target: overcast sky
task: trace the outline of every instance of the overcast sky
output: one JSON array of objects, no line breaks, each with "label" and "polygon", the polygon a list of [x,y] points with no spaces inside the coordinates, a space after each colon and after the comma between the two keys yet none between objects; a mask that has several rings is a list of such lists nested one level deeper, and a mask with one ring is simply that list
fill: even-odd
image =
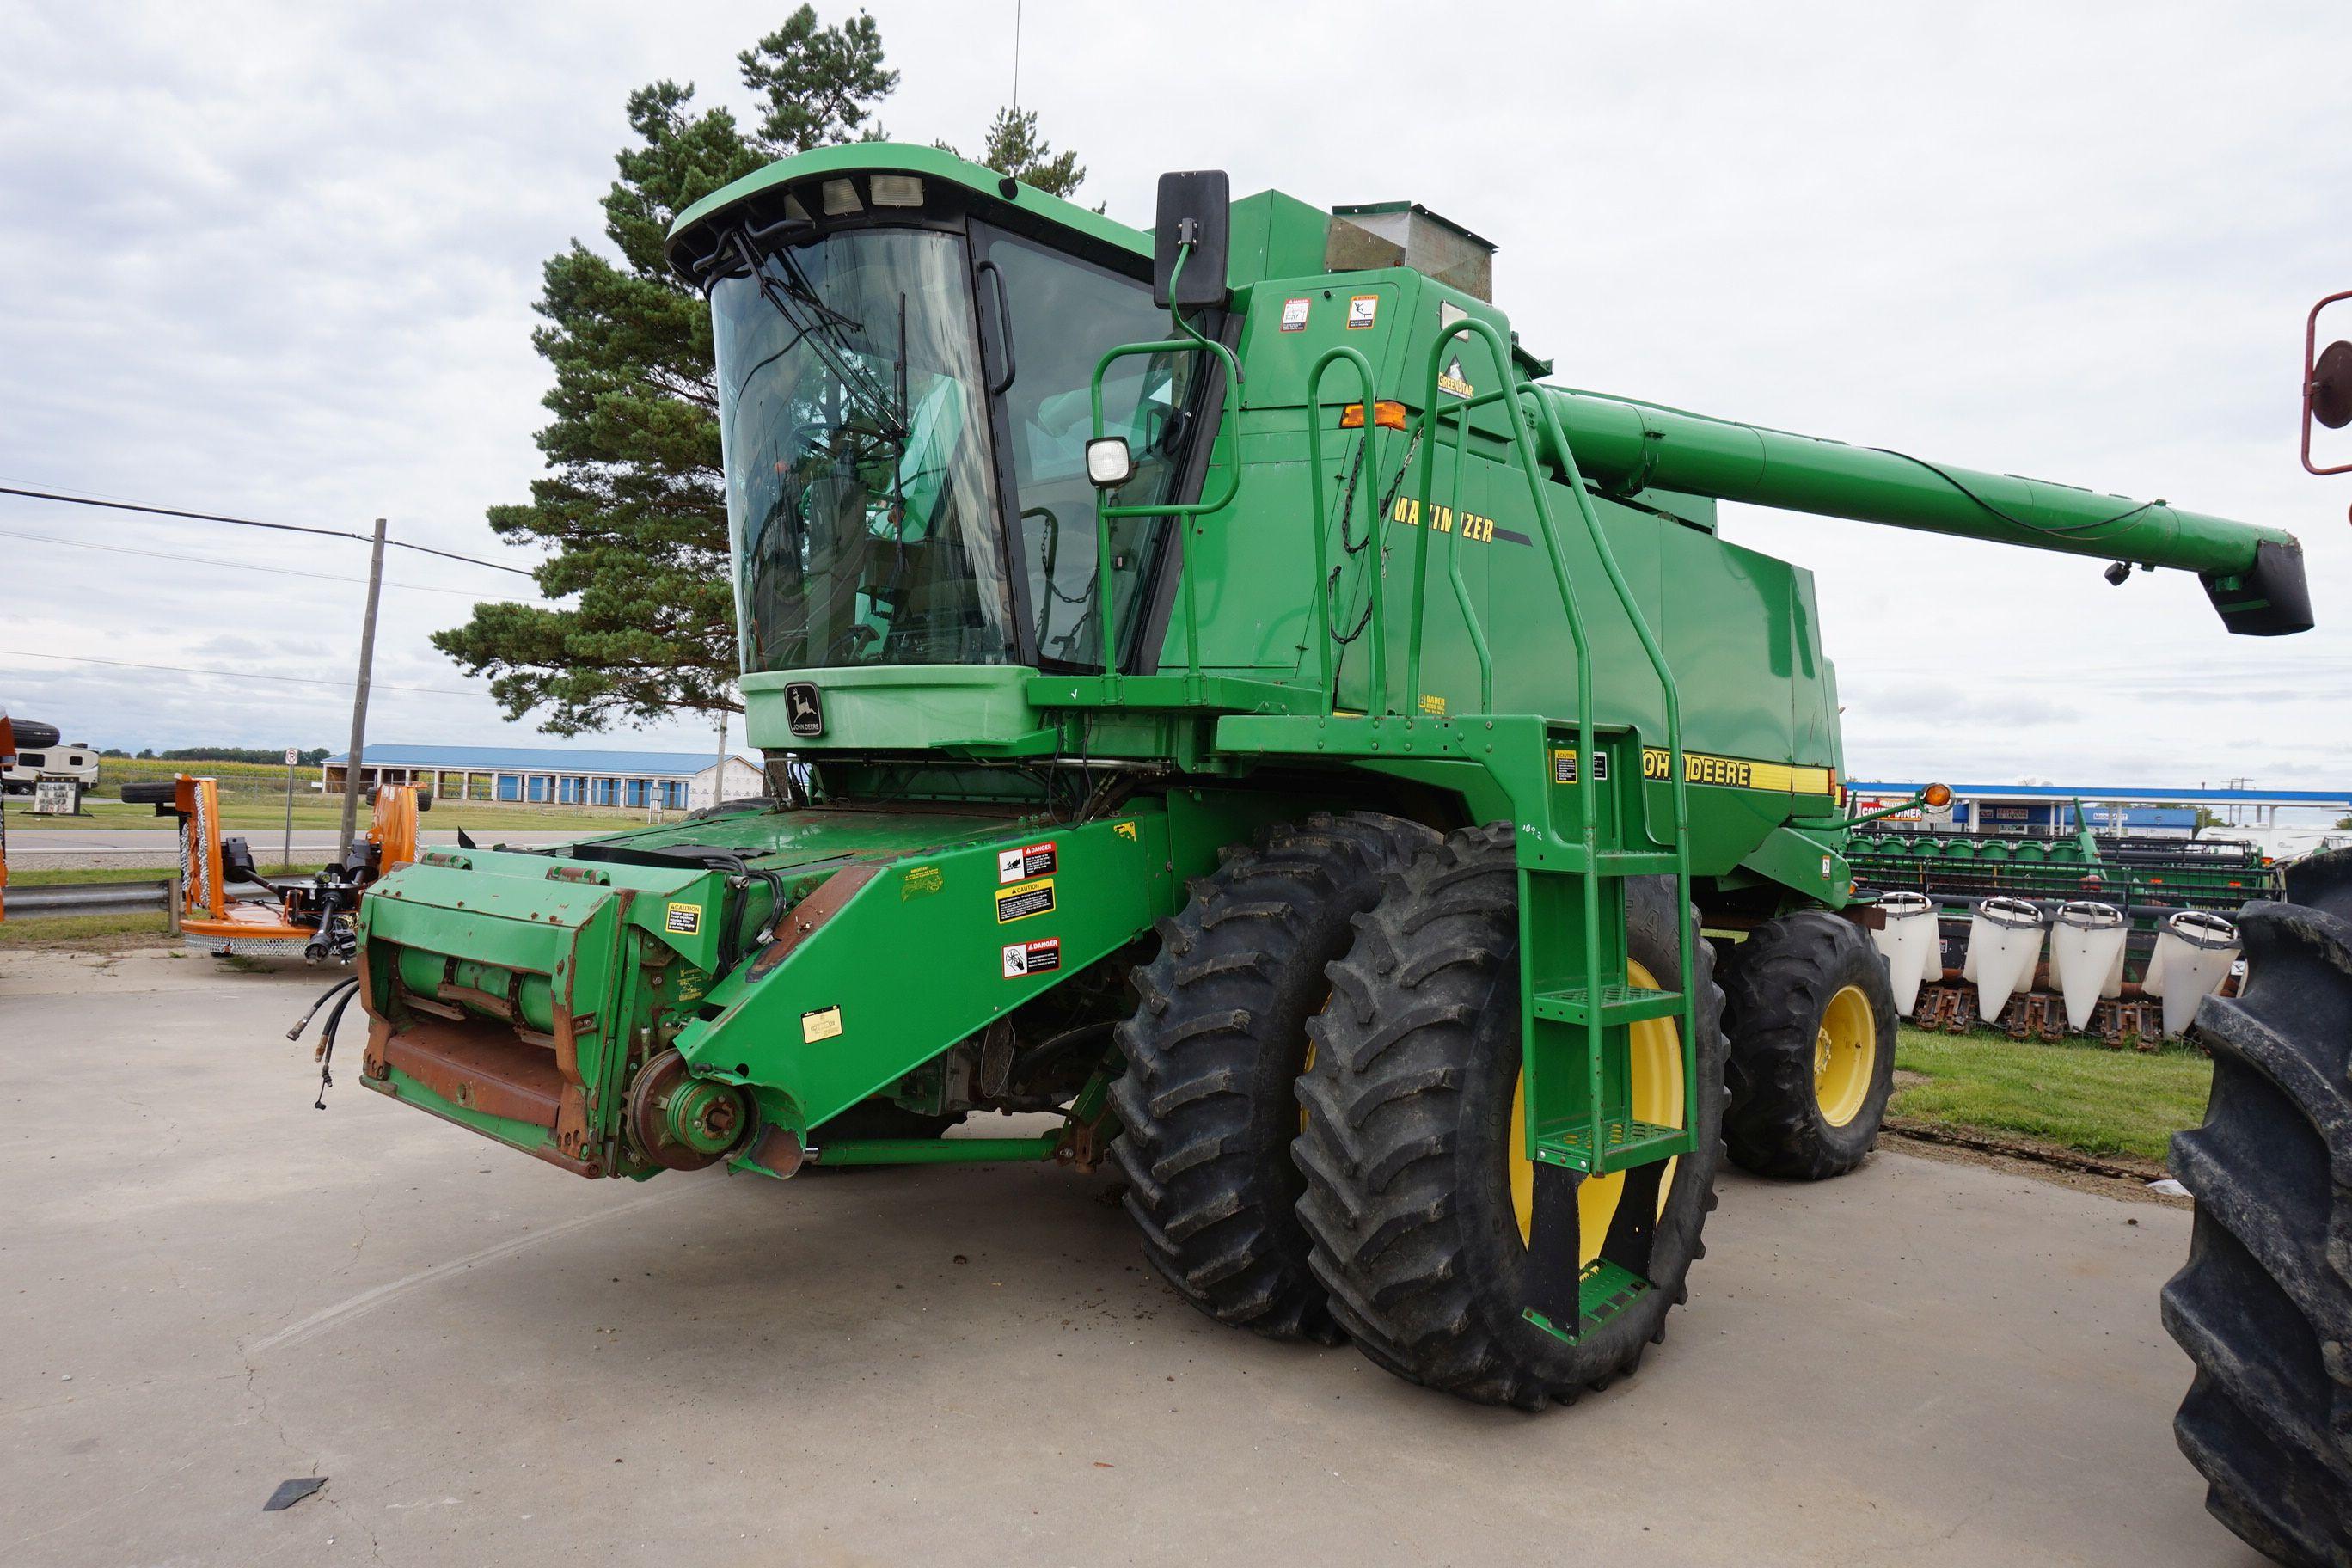
[{"label": "overcast sky", "polygon": [[[2352,478],[2309,479],[2295,459],[2301,319],[2312,300],[2352,285],[2352,137],[2344,133],[2352,6],[1559,5],[1124,5],[1026,0],[1020,99],[1092,172],[1083,195],[1142,225],[1162,168],[1225,167],[1238,193],[1276,185],[1316,204],[1412,197],[1498,241],[1497,300],[1566,383],[2285,526],[2303,536],[2321,630],[2288,640],[2226,637],[2192,577],[2166,572],[2110,589],[2096,562],[1730,508],[1725,534],[1812,567],[1843,690],[1848,763],[1858,776],[2337,787],[2351,784]],[[384,514],[400,538],[529,563],[481,522],[486,505],[527,498],[548,374],[528,343],[542,259],[598,226],[629,89],[665,76],[740,105],[732,57],[789,9],[731,5],[57,5],[0,0],[0,482],[356,530]],[[349,692],[290,680],[220,679],[121,667],[163,664],[327,680],[348,679],[357,638],[361,546],[0,498],[0,704],[100,744],[342,744]],[[370,734],[378,741],[540,743],[426,645],[426,634],[526,580],[398,552],[389,563]],[[1012,89],[1013,0],[874,4],[900,89],[883,114],[895,137],[970,144]],[[701,749],[709,732],[694,720],[602,742]],[[315,574],[274,575],[132,551]]]}]

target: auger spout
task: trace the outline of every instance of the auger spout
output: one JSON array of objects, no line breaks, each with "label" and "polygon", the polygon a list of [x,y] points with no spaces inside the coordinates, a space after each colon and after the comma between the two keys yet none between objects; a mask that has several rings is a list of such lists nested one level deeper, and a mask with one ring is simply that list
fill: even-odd
[{"label": "auger spout", "polygon": [[2051,482],[1959,468],[1901,454],[1704,416],[1606,395],[1545,385],[1582,475],[1605,489],[1625,490],[1651,487],[1780,509],[2197,573],[2229,631],[2248,635],[2287,635],[2313,626],[2300,544],[2292,533],[2176,508],[2164,500],[2138,501]]}]

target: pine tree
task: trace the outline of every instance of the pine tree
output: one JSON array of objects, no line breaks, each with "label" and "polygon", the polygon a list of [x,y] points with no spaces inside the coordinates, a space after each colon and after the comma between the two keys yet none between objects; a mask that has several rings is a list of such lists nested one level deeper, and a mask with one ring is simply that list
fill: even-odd
[{"label": "pine tree", "polygon": [[739,58],[742,79],[763,105],[750,133],[726,108],[697,110],[691,87],[663,80],[635,91],[626,108],[635,142],[616,156],[618,176],[601,204],[615,261],[577,241],[546,264],[534,345],[555,371],[555,384],[543,401],[555,418],[537,437],[551,472],[533,484],[530,503],[491,507],[488,524],[504,538],[541,540],[554,548],[535,576],[547,597],[577,596],[564,608],[499,602],[478,605],[471,620],[432,639],[472,675],[489,674],[492,694],[511,719],[542,708],[542,728],[561,735],[675,716],[678,710],[737,710],[730,692],[737,664],[710,324],[704,300],[668,271],[660,252],[670,221],[693,202],[782,155],[879,132],[873,111],[898,80],[884,65],[878,28],[865,13],[827,27],[806,5]]},{"label": "pine tree", "polygon": [[1052,195],[1071,198],[1084,181],[1087,172],[1073,151],[1055,153],[1038,133],[1038,113],[1009,108],[1000,110],[988,129],[982,151],[975,161]]}]

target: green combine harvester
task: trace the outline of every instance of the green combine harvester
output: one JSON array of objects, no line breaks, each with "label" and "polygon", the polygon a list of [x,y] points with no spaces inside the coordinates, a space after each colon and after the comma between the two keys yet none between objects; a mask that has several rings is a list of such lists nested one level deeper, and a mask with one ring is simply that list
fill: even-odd
[{"label": "green combine harvester", "polygon": [[[1491,299],[1491,247],[1412,204],[1322,210],[1274,192],[1232,202],[1222,173],[1167,174],[1148,235],[929,149],[860,143],[781,161],[682,214],[668,255],[712,308],[749,733],[766,757],[770,795],[554,850],[436,850],[383,879],[363,902],[367,1086],[584,1177],[1008,1160],[1117,1165],[1149,1258],[1213,1318],[1274,1335],[1355,1343],[1384,1367],[1433,1388],[1535,1410],[1626,1373],[1685,1296],[1722,1151],[1762,1173],[1819,1179],[1852,1169],[1874,1143],[1892,1079],[1895,1017],[1847,861],[1837,696],[1808,573],[1718,536],[1723,499],[2198,574],[2230,631],[2283,635],[2311,625],[2299,545],[2284,531],[1558,387]],[[950,1134],[971,1113],[1051,1113],[1033,1136]]]}]

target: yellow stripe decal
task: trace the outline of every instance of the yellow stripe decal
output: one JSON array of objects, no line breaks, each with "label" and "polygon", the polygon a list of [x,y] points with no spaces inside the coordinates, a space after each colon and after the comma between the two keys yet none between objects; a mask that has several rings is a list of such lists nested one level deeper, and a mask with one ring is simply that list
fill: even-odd
[{"label": "yellow stripe decal", "polygon": [[[1684,753],[1687,784],[1788,794],[1828,796],[1835,793],[1832,771],[1829,767],[1740,758],[1687,751]],[[1664,748],[1643,748],[1643,774],[1649,780],[1663,781],[1670,777],[1670,753]],[[1575,748],[1563,748],[1553,751],[1553,775],[1556,783],[1572,783],[1577,777]]]}]

